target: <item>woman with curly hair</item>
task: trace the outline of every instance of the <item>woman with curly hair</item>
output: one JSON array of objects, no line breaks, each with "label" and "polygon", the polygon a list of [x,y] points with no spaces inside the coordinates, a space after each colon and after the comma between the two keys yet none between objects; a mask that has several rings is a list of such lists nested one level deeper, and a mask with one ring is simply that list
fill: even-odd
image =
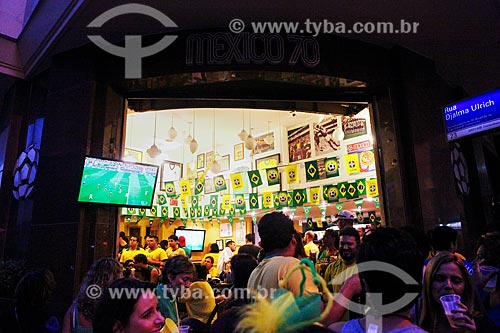
[{"label": "woman with curly hair", "polygon": [[110,258],[101,258],[94,263],[83,280],[78,294],[76,299],[67,311],[63,321],[62,329],[62,333],[83,333],[92,332],[92,323],[100,297],[94,298],[90,298],[92,290],[88,287],[95,286],[96,291],[99,286],[101,293],[108,288],[111,283],[122,277],[122,268],[117,260]]}]

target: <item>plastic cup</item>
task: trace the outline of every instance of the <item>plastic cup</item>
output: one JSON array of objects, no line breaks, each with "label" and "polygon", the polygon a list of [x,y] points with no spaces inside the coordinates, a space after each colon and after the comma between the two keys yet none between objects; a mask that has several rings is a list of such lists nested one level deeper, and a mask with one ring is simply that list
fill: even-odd
[{"label": "plastic cup", "polygon": [[[486,291],[492,292],[495,291],[497,282],[497,274],[495,274],[492,278],[490,278],[483,289]],[[492,272],[496,272],[496,273],[500,270],[499,269],[493,266],[480,266],[480,272],[484,274],[488,274]]]},{"label": "plastic cup", "polygon": [[178,332],[181,333],[189,333],[190,326],[188,325],[180,325],[182,326],[178,326]]},{"label": "plastic cup", "polygon": [[440,297],[440,300],[447,318],[451,327],[453,328],[457,328],[452,318],[453,317],[452,310],[456,309],[459,307],[456,303],[460,301],[461,300],[460,295],[454,294],[448,294]]}]

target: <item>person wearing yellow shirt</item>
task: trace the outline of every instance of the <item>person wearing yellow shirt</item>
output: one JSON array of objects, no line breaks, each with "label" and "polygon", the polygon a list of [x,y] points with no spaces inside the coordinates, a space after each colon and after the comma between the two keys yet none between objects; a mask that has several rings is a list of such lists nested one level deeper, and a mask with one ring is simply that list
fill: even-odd
[{"label": "person wearing yellow shirt", "polygon": [[214,259],[212,256],[208,255],[207,255],[202,263],[205,267],[207,272],[207,278],[209,277],[213,278],[218,277],[218,273],[217,269],[214,265]]},{"label": "person wearing yellow shirt", "polygon": [[120,263],[124,264],[127,260],[131,260],[133,261],[136,255],[139,254],[145,254],[146,256],[146,251],[143,249],[138,247],[138,238],[135,236],[130,236],[129,241],[129,249],[125,249],[122,251],[122,255],[120,257]]},{"label": "person wearing yellow shirt", "polygon": [[147,260],[149,265],[152,265],[158,267],[162,266],[165,260],[166,262],[167,259],[167,255],[165,251],[159,246],[158,241],[158,237],[154,235],[150,235],[147,240],[149,247],[146,251]]},{"label": "person wearing yellow shirt", "polygon": [[306,257],[310,257],[311,256],[311,252],[316,254],[317,255],[319,251],[318,247],[315,243],[314,245],[314,232],[310,230],[305,233],[305,240],[306,246],[305,244],[304,248],[306,255]]},{"label": "person wearing yellow shirt", "polygon": [[178,237],[174,235],[170,235],[168,238],[168,242],[169,248],[168,246],[166,253],[169,260],[175,256],[180,255],[187,257],[185,252],[179,245],[178,241]]}]

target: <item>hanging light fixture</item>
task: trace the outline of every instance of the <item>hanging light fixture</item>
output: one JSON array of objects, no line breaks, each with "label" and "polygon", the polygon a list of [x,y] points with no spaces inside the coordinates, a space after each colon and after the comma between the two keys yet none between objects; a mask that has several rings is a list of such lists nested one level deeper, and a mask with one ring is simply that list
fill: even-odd
[{"label": "hanging light fixture", "polygon": [[249,118],[250,119],[249,124],[250,129],[249,130],[249,134],[245,140],[245,148],[249,150],[253,151],[256,145],[256,141],[251,134],[253,129],[251,126],[251,114]]},{"label": "hanging light fixture", "polygon": [[193,137],[191,135],[191,126],[192,122],[188,122],[189,126],[189,130],[188,135],[185,139],[185,143],[188,144],[190,144],[191,140],[192,142]]},{"label": "hanging light fixture", "polygon": [[253,128],[251,128],[250,131],[250,133],[245,141],[245,148],[249,150],[253,150],[254,149],[256,145],[256,141],[251,134],[251,132]]},{"label": "hanging light fixture", "polygon": [[[216,133],[215,114],[215,108],[213,111],[213,126],[214,130],[213,135],[213,146],[214,156],[214,160],[210,168],[210,170],[213,174],[217,174],[220,173],[221,169],[221,167],[219,163],[216,158],[217,157],[216,148]],[[210,161],[207,161],[207,163],[210,163]]]},{"label": "hanging light fixture", "polygon": [[153,159],[160,155],[162,152],[156,145],[156,127],[157,115],[155,112],[154,125],[154,142],[152,146],[146,150],[146,153]]},{"label": "hanging light fixture", "polygon": [[173,141],[177,136],[177,131],[174,127],[173,124],[173,113],[172,116],[172,123],[171,127],[168,132],[169,139],[166,140],[168,141]]},{"label": "hanging light fixture", "polygon": [[192,154],[193,154],[197,151],[198,147],[198,144],[195,138],[195,115],[193,110],[193,138],[189,144],[189,147]]},{"label": "hanging light fixture", "polygon": [[337,118],[337,127],[333,132],[332,134],[333,138],[339,142],[343,140],[345,136],[345,134],[342,128],[342,124],[341,120],[340,123]]},{"label": "hanging light fixture", "polygon": [[244,128],[244,111],[242,111],[242,129],[238,135],[239,139],[244,142],[247,139],[248,135]]},{"label": "hanging light fixture", "polygon": [[268,121],[268,126],[267,133],[264,139],[265,142],[269,145],[273,144],[274,140],[273,132],[272,134],[270,131],[270,126],[271,121]]}]

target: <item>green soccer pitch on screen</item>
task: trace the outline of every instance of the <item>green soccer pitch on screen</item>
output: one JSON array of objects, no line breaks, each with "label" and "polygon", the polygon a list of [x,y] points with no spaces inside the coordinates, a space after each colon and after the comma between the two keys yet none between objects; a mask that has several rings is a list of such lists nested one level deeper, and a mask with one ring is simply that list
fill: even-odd
[{"label": "green soccer pitch on screen", "polygon": [[119,161],[115,160],[92,157],[85,157],[78,198],[78,202],[83,203],[112,205],[126,207],[151,207],[153,202],[155,188],[158,172],[158,166],[152,165]]}]

